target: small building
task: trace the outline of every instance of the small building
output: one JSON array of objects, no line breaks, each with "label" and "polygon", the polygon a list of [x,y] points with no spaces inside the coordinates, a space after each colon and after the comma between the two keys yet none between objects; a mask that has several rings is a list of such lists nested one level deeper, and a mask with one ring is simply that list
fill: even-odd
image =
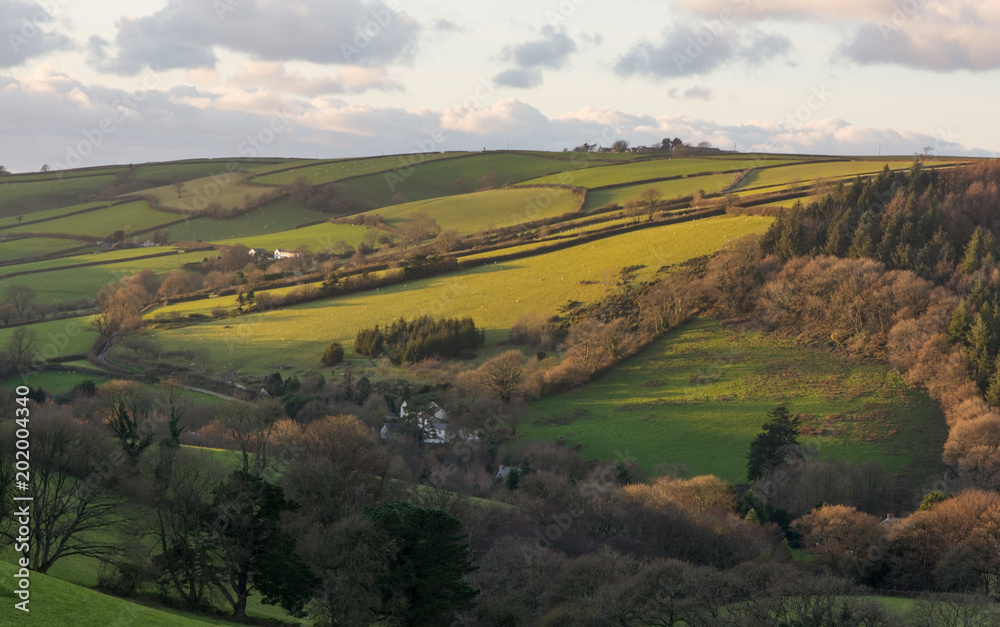
[{"label": "small building", "polygon": [[294,250],[282,249],[275,249],[273,256],[275,260],[278,260],[292,258],[297,258],[302,257],[302,253]]},{"label": "small building", "polygon": [[248,255],[256,259],[268,257],[270,256],[269,252],[265,249],[259,248],[252,248],[248,250]]},{"label": "small building", "polygon": [[380,436],[383,441],[387,441],[391,436],[404,431],[406,425],[399,423],[385,423],[380,431]]},{"label": "small building", "polygon": [[148,239],[143,242],[142,242],[141,246],[146,248],[153,247],[157,246],[157,244],[151,240],[149,239]]}]

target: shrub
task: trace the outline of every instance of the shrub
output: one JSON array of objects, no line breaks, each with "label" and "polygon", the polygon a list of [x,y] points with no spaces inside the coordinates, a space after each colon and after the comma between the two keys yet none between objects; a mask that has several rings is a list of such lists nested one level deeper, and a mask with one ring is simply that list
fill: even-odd
[{"label": "shrub", "polygon": [[344,347],[338,342],[333,340],[326,350],[322,358],[323,363],[328,366],[333,366],[342,362],[344,357]]}]

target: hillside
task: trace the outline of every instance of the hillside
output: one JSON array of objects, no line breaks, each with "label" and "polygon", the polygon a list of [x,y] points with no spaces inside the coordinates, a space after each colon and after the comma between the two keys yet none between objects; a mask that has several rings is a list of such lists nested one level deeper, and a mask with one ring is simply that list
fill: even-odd
[{"label": "hillside", "polygon": [[[228,516],[227,492],[261,482],[272,501],[258,515],[284,511],[284,527],[268,527],[269,555],[299,556],[327,588],[300,602],[315,614],[349,608],[395,616],[399,600],[372,593],[375,574],[390,571],[398,520],[435,510],[451,516],[485,576],[496,577],[519,552],[506,542],[535,546],[534,531],[586,502],[541,561],[561,573],[564,560],[590,560],[604,546],[656,559],[679,559],[724,573],[742,567],[787,568],[784,539],[806,552],[798,522],[829,498],[862,514],[914,511],[937,475],[979,467],[962,431],[994,420],[987,391],[1000,382],[990,360],[1000,345],[994,309],[996,243],[973,227],[990,220],[962,190],[981,190],[962,177],[989,179],[989,164],[957,160],[670,152],[558,153],[499,151],[335,159],[187,160],[0,177],[0,338],[4,390],[28,386],[41,428],[77,429],[80,445],[118,453],[119,474],[144,485],[143,497],[103,475],[107,488],[152,521],[184,493],[199,516]],[[82,624],[222,624],[217,617],[135,605],[95,591],[100,560],[70,555],[33,582],[39,625],[78,613]],[[196,571],[209,583],[185,605],[239,613],[234,584],[211,574],[228,569],[226,527],[198,526],[213,556],[175,577],[158,567],[183,553],[158,553],[187,532],[179,522],[177,536],[146,545],[140,598],[183,606],[179,583]],[[789,471],[768,494],[748,471],[748,454],[779,407],[788,409],[797,448],[773,454],[768,471]],[[867,585],[918,587],[880,563],[856,578]],[[298,623],[255,592],[248,596],[251,615]],[[504,595],[469,575],[488,602]],[[830,599],[860,598],[858,590],[832,587]],[[0,562],[0,588],[10,589],[10,563]],[[117,543],[135,531],[107,524]],[[426,414],[447,416],[429,433]],[[175,467],[172,455],[203,454]],[[396,339],[361,342],[391,329]],[[144,535],[168,534],[148,523]],[[447,335],[460,326],[475,333]]]}]

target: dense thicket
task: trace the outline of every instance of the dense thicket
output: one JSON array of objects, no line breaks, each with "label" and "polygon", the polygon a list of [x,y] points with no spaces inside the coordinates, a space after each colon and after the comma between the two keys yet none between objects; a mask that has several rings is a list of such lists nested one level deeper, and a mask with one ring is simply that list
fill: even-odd
[{"label": "dense thicket", "polygon": [[464,350],[476,350],[484,341],[484,332],[476,327],[475,323],[471,318],[455,319],[448,318],[434,319],[428,315],[411,321],[401,318],[390,325],[381,327],[377,325],[370,329],[363,329],[357,333],[354,346],[355,352],[361,355],[376,357],[386,356],[394,363],[414,363],[432,357],[459,357]]}]

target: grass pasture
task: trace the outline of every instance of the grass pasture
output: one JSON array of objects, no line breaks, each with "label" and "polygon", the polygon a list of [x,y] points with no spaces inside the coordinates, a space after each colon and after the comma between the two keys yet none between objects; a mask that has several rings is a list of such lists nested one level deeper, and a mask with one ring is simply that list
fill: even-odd
[{"label": "grass pasture", "polygon": [[662,338],[638,355],[587,386],[530,404],[531,421],[521,429],[524,441],[566,439],[568,445],[582,445],[582,453],[589,458],[610,459],[619,454],[636,458],[649,473],[662,474],[670,464],[685,464],[693,474],[714,474],[733,482],[745,480],[746,454],[769,410],[784,401],[793,413],[804,414],[804,431],[812,434],[799,440],[818,449],[821,458],[842,459],[861,464],[874,459],[890,471],[923,476],[941,467],[940,454],[947,432],[941,412],[926,394],[909,389],[900,375],[885,365],[860,363],[762,335],[726,329],[713,320],[695,320]]},{"label": "grass pasture", "polygon": [[531,184],[540,183],[547,184],[556,183],[591,188],[629,184],[636,181],[708,173],[716,173],[733,170],[737,171],[766,164],[771,165],[788,162],[784,160],[742,162],[738,160],[728,160],[705,158],[674,158],[644,161],[619,165],[596,167],[564,174],[539,177],[523,182]]},{"label": "grass pasture", "polygon": [[912,166],[913,158],[906,160],[858,161],[819,163],[808,163],[778,168],[758,169],[750,173],[735,187],[734,191],[756,188],[781,186],[869,174],[877,174],[888,164],[892,170],[905,170]]},{"label": "grass pasture", "polygon": [[[66,206],[47,210],[38,211],[22,215],[23,221],[28,221],[47,220],[57,218],[77,211],[109,205],[110,201],[97,201]],[[11,216],[0,218],[0,230],[20,225],[15,214]],[[41,223],[37,226],[41,227]]]},{"label": "grass pasture", "polygon": [[[757,217],[721,217],[674,225],[668,225],[615,236],[552,253],[464,270],[445,276],[419,280],[374,291],[307,303],[258,315],[209,322],[172,330],[156,330],[155,337],[176,350],[211,350],[211,369],[224,371],[234,367],[254,373],[270,372],[285,364],[298,368],[317,367],[321,353],[331,340],[339,339],[349,351],[358,329],[404,317],[411,318],[424,314],[454,317],[470,316],[487,331],[487,341],[493,343],[505,338],[510,326],[527,310],[551,316],[570,299],[585,301],[597,299],[604,291],[599,283],[607,272],[631,265],[646,265],[643,275],[649,277],[657,268],[716,251],[730,240],[765,230],[772,219]],[[220,301],[210,299],[183,304],[186,314],[200,303],[202,313],[209,313]],[[165,308],[150,311],[151,316],[171,310]],[[588,280],[599,284],[580,284]]]},{"label": "grass pasture", "polygon": [[57,173],[47,173],[44,178],[36,178],[26,181],[17,176],[0,177],[0,217],[15,217],[20,214],[26,217],[33,212],[77,204],[80,194],[96,193],[107,187],[116,178],[114,173],[80,176],[65,176],[60,178]]},{"label": "grass pasture", "polygon": [[579,196],[570,190],[555,188],[536,188],[522,189],[515,188],[477,192],[397,205],[369,212],[381,215],[390,226],[403,229],[411,216],[422,211],[434,218],[443,230],[455,229],[463,233],[470,233],[486,228],[511,226],[529,221],[556,216],[575,211],[579,203]]},{"label": "grass pasture", "polygon": [[313,251],[319,251],[331,248],[338,241],[343,240],[355,247],[361,242],[367,228],[362,226],[335,224],[326,222],[291,230],[279,231],[268,234],[245,237],[238,237],[215,241],[219,244],[232,244],[241,243],[252,248],[262,248],[272,251],[277,248],[296,249],[304,246]]},{"label": "grass pasture", "polygon": [[591,210],[609,204],[623,205],[630,200],[636,199],[647,189],[652,188],[657,190],[663,199],[668,200],[691,195],[700,190],[708,194],[719,192],[731,183],[735,174],[720,174],[686,178],[681,179],[603,189],[589,192],[585,206],[585,210]]},{"label": "grass pasture", "polygon": [[[29,329],[34,330],[36,334],[34,344],[35,349],[40,356],[45,359],[53,359],[65,356],[86,353],[97,340],[99,335],[89,327],[90,316],[83,316],[74,318],[44,321],[26,325]],[[14,331],[12,327],[0,328],[0,345],[5,346]],[[33,373],[30,377],[47,377],[56,373]]]},{"label": "grass pasture", "polygon": [[39,237],[29,237],[4,240],[0,240],[0,262],[5,262],[53,254],[84,246],[85,243],[74,240]]},{"label": "grass pasture", "polygon": [[346,178],[360,176],[402,168],[412,165],[442,159],[459,157],[469,153],[424,153],[355,159],[341,159],[311,164],[307,162],[301,166],[253,178],[254,183],[273,185],[287,185],[300,176],[305,176],[313,186],[338,181]]},{"label": "grass pasture", "polygon": [[218,220],[206,217],[193,218],[182,223],[169,227],[171,241],[199,241],[210,242],[266,235],[290,230],[302,225],[328,219],[329,215],[307,209],[289,198],[281,198],[269,204],[242,215],[224,220]]},{"label": "grass pasture", "polygon": [[466,193],[479,187],[476,180],[495,166],[497,173],[497,186],[503,186],[558,172],[605,165],[605,163],[585,158],[578,160],[555,159],[527,154],[503,153],[484,153],[443,161],[434,161],[413,166],[412,170],[402,170],[396,174],[376,174],[348,180],[343,182],[348,191],[380,207]]},{"label": "grass pasture", "polygon": [[20,225],[6,230],[10,233],[51,233],[80,235],[101,238],[109,237],[116,230],[131,232],[155,228],[160,225],[178,220],[181,216],[152,210],[146,201],[140,200],[108,207],[85,213],[72,215],[36,224]]},{"label": "grass pasture", "polygon": [[[25,270],[40,270],[31,274],[14,276],[0,279],[0,293],[10,285],[21,284],[32,286],[36,290],[39,303],[51,303],[75,300],[84,297],[95,297],[98,290],[106,284],[145,269],[151,269],[162,275],[187,263],[200,261],[214,253],[205,251],[190,253],[173,254],[154,258],[128,259],[135,256],[173,250],[166,247],[144,249],[133,249],[21,264],[3,268],[7,273]],[[100,262],[96,265],[61,269],[53,269],[76,263],[87,263]]]},{"label": "grass pasture", "polygon": [[153,197],[162,206],[193,213],[199,212],[212,203],[217,203],[226,208],[243,207],[248,199],[254,200],[273,191],[273,188],[247,184],[245,175],[235,172],[185,181],[179,195],[172,185],[158,187],[143,191],[142,194]]}]

